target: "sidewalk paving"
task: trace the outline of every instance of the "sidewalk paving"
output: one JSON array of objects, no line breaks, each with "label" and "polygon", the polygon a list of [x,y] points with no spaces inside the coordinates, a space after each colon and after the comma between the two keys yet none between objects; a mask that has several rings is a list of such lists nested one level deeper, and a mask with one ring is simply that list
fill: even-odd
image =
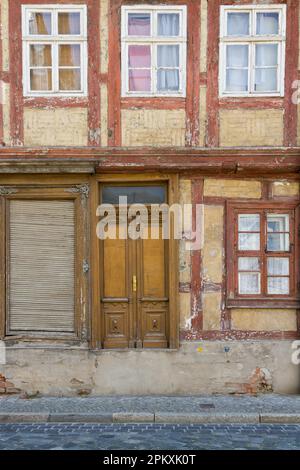
[{"label": "sidewalk paving", "polygon": [[180,423],[184,424],[197,423],[261,423],[300,424],[300,395],[283,395],[268,394],[256,396],[225,396],[221,395],[191,396],[111,396],[67,398],[46,397],[26,399],[18,397],[0,396],[0,423],[25,422],[41,423],[50,422],[56,423],[63,422],[108,423]]}]

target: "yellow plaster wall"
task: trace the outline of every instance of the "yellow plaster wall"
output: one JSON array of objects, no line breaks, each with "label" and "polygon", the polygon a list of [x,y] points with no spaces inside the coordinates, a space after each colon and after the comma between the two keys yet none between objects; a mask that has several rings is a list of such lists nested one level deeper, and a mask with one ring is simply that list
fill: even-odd
[{"label": "yellow plaster wall", "polygon": [[237,110],[220,110],[220,146],[225,147],[260,146],[283,146],[283,131],[284,127],[283,120],[283,110],[274,109],[252,110],[243,109]]},{"label": "yellow plaster wall", "polygon": [[87,109],[81,108],[68,108],[46,109],[39,109],[25,108],[24,113],[24,146],[86,146],[88,142],[88,134]]},{"label": "yellow plaster wall", "polygon": [[232,328],[236,330],[253,331],[297,331],[297,318],[295,310],[281,309],[233,309],[231,313]]},{"label": "yellow plaster wall", "polygon": [[261,198],[261,183],[257,181],[247,180],[216,179],[211,178],[207,178],[204,182],[204,196],[230,198]]}]

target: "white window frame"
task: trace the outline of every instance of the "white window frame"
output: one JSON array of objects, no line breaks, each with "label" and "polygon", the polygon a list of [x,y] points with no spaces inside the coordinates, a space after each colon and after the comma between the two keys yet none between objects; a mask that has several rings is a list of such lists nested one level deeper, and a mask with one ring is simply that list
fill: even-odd
[{"label": "white window frame", "polygon": [[[164,6],[158,5],[154,6],[148,5],[136,5],[128,6],[122,6],[121,44],[122,52],[121,93],[123,97],[186,97],[186,66],[187,44],[187,7],[184,5],[179,6],[173,5]],[[128,49],[129,45],[149,45],[151,48],[151,56],[152,60],[151,69],[151,92],[141,92],[129,91],[128,68]],[[178,92],[158,92],[156,80],[157,74],[157,45],[179,45],[179,79],[180,83]],[[179,21],[180,31],[179,36],[165,37],[159,37],[157,34],[157,28],[158,24],[157,19],[158,14],[163,12],[170,13],[176,13],[180,15]],[[150,36],[128,36],[128,13],[140,13],[150,13],[151,29]]]},{"label": "white window frame", "polygon": [[[48,4],[42,5],[38,4],[22,5],[22,31],[23,53],[23,95],[26,97],[85,97],[88,93],[88,77],[87,68],[88,62],[87,55],[88,51],[87,42],[87,6],[78,4],[77,5],[61,4]],[[59,62],[58,51],[59,45],[64,45],[75,44],[80,44],[81,52],[80,56],[81,60],[80,68],[81,72],[81,90],[71,91],[59,90]],[[35,91],[30,89],[30,46],[35,44],[48,45],[52,45],[52,91],[43,90]],[[58,26],[58,13],[71,13],[76,12],[80,13],[81,23],[81,35],[59,35],[57,30]],[[28,19],[30,13],[51,13],[52,29],[52,35],[37,35],[29,34],[29,24]]]},{"label": "white window frame", "polygon": [[[284,97],[285,63],[286,26],[286,5],[265,5],[251,5],[221,6],[220,15],[220,56],[219,79],[219,97],[236,97],[275,96]],[[255,46],[258,44],[278,44],[278,74],[277,81],[278,87],[277,91],[263,92],[257,92],[254,90],[255,78]],[[248,45],[249,49],[248,91],[242,92],[238,92],[226,91],[226,49],[227,45]],[[241,11],[250,14],[250,30],[248,36],[229,36],[226,34],[227,28],[227,18],[228,13]],[[279,34],[275,35],[256,35],[256,23],[257,13],[263,12],[270,13],[274,12],[279,13]]]}]

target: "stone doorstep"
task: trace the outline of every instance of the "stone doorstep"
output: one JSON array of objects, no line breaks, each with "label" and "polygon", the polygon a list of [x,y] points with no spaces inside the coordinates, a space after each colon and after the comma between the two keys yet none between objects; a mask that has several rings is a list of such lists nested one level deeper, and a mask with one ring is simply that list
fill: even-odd
[{"label": "stone doorstep", "polygon": [[151,423],[194,424],[257,424],[261,423],[276,424],[300,424],[300,413],[296,414],[272,413],[225,413],[216,412],[202,413],[175,413],[161,412],[157,413],[131,412],[103,413],[97,414],[93,413],[43,413],[31,412],[13,413],[0,413],[0,423],[92,423]]}]

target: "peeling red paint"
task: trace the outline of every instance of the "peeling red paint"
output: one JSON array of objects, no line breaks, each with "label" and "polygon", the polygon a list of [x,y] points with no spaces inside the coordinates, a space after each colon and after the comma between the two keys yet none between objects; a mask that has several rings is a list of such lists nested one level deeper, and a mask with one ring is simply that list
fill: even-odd
[{"label": "peeling red paint", "polygon": [[300,338],[300,332],[292,331],[287,331],[283,332],[279,331],[252,331],[232,330],[228,330],[220,331],[222,330],[203,331],[185,330],[181,330],[180,335],[180,339],[183,340],[193,341],[204,340],[216,341],[217,340],[251,340],[255,339],[264,340],[294,340]]},{"label": "peeling red paint", "polygon": [[[202,281],[201,274],[201,253],[200,249],[191,251],[191,321],[192,329],[198,331],[203,330],[203,315],[202,311],[201,290]],[[193,179],[192,182],[192,197],[193,211],[192,215],[193,225],[192,231],[196,229],[196,204],[201,204],[203,199],[203,179]]]}]

